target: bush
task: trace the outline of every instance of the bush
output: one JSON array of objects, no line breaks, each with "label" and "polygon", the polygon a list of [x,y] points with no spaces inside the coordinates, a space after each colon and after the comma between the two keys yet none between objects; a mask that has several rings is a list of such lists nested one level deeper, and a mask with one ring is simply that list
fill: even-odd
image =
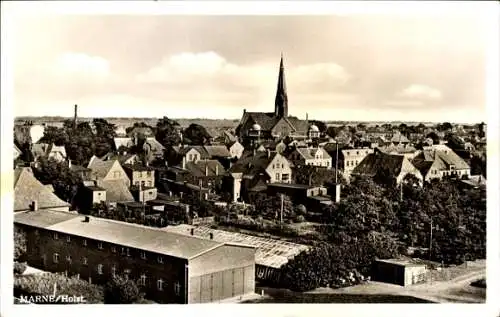
[{"label": "bush", "polygon": [[305,220],[304,216],[300,215],[296,217],[296,221],[297,223],[301,223],[305,221]]},{"label": "bush", "polygon": [[111,281],[106,284],[104,292],[104,302],[107,304],[130,304],[135,303],[143,299],[143,295],[140,291],[136,284],[132,281],[119,276],[115,276]]},{"label": "bush", "polygon": [[15,262],[13,270],[15,274],[23,274],[25,271],[27,267],[26,263]]},{"label": "bush", "polygon": [[72,296],[83,296],[88,304],[103,303],[103,295],[102,288],[98,286],[79,279],[75,277],[67,277],[61,274],[46,273],[44,274],[17,275],[14,279],[14,288],[30,294],[37,294],[44,295],[53,294],[54,289],[54,285],[57,285],[56,290],[56,295],[62,294]]}]

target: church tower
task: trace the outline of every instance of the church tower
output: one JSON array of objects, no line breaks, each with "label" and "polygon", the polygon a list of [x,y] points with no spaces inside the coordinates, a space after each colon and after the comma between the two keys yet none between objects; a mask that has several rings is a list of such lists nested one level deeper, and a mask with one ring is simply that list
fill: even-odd
[{"label": "church tower", "polygon": [[285,79],[284,70],[283,59],[283,55],[281,55],[279,74],[277,88],[275,103],[275,114],[278,118],[287,117],[288,115],[288,100],[287,96]]}]

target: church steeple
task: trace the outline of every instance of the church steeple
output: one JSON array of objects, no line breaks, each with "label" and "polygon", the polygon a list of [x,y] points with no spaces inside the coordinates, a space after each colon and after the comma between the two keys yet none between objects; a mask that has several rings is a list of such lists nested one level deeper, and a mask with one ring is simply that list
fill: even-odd
[{"label": "church steeple", "polygon": [[283,58],[283,54],[281,54],[280,66],[279,73],[277,88],[275,103],[275,115],[280,118],[288,116],[288,100],[287,96],[285,78],[284,71]]}]

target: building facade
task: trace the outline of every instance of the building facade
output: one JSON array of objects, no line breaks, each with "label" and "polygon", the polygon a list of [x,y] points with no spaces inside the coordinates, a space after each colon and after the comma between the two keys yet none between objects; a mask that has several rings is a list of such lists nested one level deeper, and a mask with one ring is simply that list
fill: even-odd
[{"label": "building facade", "polygon": [[119,275],[134,280],[146,297],[159,303],[174,303],[181,304],[214,302],[255,292],[255,248],[243,245],[236,245],[172,233],[153,228],[105,219],[59,212],[45,211],[44,213],[36,212],[19,213],[14,219],[15,229],[26,233],[27,241],[27,261],[29,265],[49,272],[65,272],[72,276],[76,275],[92,283],[104,284],[115,275]]}]

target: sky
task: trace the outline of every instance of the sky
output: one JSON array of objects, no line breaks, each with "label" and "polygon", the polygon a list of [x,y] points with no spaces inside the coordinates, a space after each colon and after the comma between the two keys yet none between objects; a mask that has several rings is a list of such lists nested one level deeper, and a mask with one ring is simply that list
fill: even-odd
[{"label": "sky", "polygon": [[395,15],[305,16],[195,16],[99,15],[77,16],[52,15],[16,19],[13,29],[14,116],[73,116],[73,104],[78,104],[80,117],[151,117],[240,119],[244,110],[273,112],[280,56],[283,52],[290,114],[298,117],[322,120],[469,122],[486,121],[485,36],[482,21],[476,16],[399,16]]}]

